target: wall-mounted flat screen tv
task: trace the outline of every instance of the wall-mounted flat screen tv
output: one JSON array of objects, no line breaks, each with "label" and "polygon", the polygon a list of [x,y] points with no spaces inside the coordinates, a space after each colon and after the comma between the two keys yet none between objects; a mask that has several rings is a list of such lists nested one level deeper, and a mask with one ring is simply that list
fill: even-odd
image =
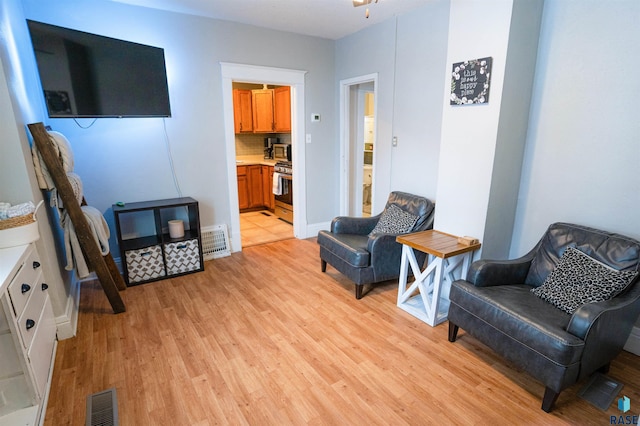
[{"label": "wall-mounted flat screen tv", "polygon": [[49,116],[55,118],[147,117],[171,117],[164,52],[162,48],[144,45],[28,20],[27,21]]}]

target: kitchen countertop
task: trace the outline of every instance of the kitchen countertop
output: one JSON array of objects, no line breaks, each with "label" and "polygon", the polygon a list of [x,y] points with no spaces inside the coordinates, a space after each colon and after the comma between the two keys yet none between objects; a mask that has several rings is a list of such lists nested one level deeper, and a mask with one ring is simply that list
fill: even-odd
[{"label": "kitchen countertop", "polygon": [[266,159],[261,155],[242,155],[240,156],[236,156],[236,165],[259,165],[257,164],[264,165],[273,166],[280,160],[272,159]]}]

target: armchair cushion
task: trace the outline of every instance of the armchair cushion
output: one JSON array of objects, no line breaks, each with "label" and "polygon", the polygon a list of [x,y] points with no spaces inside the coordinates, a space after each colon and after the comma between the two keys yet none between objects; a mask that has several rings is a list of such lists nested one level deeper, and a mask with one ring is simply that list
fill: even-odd
[{"label": "armchair cushion", "polygon": [[331,244],[331,250],[334,255],[340,258],[353,267],[363,268],[369,266],[370,262],[370,253],[368,250],[368,245],[369,239],[367,235],[349,234],[339,234],[319,233],[318,238],[319,243]]},{"label": "armchair cushion", "polygon": [[[465,281],[457,281],[455,286],[452,286],[450,297],[458,306],[462,306],[471,318],[481,318],[484,326],[489,326],[492,331],[488,336],[475,336],[482,341],[489,337],[494,344],[500,341],[493,337],[493,333],[503,336],[507,336],[542,357],[548,362],[571,365],[579,361],[585,342],[565,330],[572,317],[532,294],[530,286],[519,284],[485,287],[477,287]],[[523,352],[513,355],[524,356]]]},{"label": "armchair cushion", "polygon": [[563,254],[558,264],[549,275],[543,284],[539,287],[532,289],[532,293],[551,304],[569,314],[573,314],[583,304],[608,300],[623,292],[637,275],[637,271],[618,271],[596,260],[573,247],[568,247]]},{"label": "armchair cushion", "polygon": [[369,235],[384,234],[404,234],[410,232],[420,217],[402,209],[394,204],[390,204],[383,212],[378,222]]}]

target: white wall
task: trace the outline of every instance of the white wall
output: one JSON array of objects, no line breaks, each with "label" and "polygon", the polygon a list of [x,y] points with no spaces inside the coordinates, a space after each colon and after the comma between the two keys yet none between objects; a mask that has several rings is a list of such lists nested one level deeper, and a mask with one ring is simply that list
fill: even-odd
[{"label": "white wall", "polygon": [[[393,111],[393,94],[395,37],[396,23],[395,19],[391,19],[336,41],[336,51],[335,90],[336,96],[340,81],[371,74],[378,73],[378,84],[376,88],[377,103],[376,132],[374,176],[375,187],[372,195],[375,205],[372,206],[372,213],[377,213],[383,208],[390,190],[391,162],[391,146]],[[340,160],[335,162],[332,167],[327,170],[331,183],[335,183],[333,209],[326,211],[325,221],[329,221],[338,214],[339,200],[339,192],[338,188]],[[336,125],[331,151],[333,156],[336,160],[340,159],[340,137],[339,130]],[[336,98],[335,109],[339,111],[339,102]]]},{"label": "white wall", "polygon": [[398,17],[394,106],[392,132],[398,139],[398,146],[392,149],[391,190],[399,190],[422,195],[436,202],[437,178],[442,118],[442,104],[444,100],[441,83],[446,71],[445,61],[447,56],[449,17],[449,1],[437,1],[429,4],[413,12]]},{"label": "white wall", "polygon": [[[441,82],[444,77],[446,56],[449,1],[435,1],[416,10],[338,40],[336,50],[336,87],[341,80],[378,72],[375,160],[375,184],[373,214],[380,212],[384,206],[390,191],[399,190],[422,195],[435,200],[443,94],[441,88]],[[339,136],[337,131],[334,155],[339,156]],[[392,136],[398,136],[398,147],[392,147]],[[340,176],[337,163],[332,171],[336,176]],[[325,218],[330,219],[337,214],[336,210]],[[335,197],[337,204],[338,196],[336,192]]]},{"label": "white wall", "polygon": [[635,75],[640,66],[640,2],[633,0],[606,2],[597,0],[545,2],[524,165],[511,252],[512,256],[521,255],[533,247],[550,223],[564,220],[640,238],[640,224],[638,220],[640,208],[640,123],[637,98],[640,91],[640,80]]},{"label": "white wall", "polygon": [[[443,113],[437,195],[437,204],[434,228],[456,235],[467,235],[477,237],[484,243],[485,230],[493,172],[500,115],[512,10],[512,0],[502,0],[490,2],[471,0],[451,2],[447,63],[447,73],[441,81],[441,89],[446,95],[447,100],[443,107]],[[452,64],[485,57],[492,57],[489,99],[487,104],[456,106],[449,105],[449,100]]]},{"label": "white wall", "polygon": [[[29,201],[37,203],[44,198],[37,185],[31,161],[31,155],[25,125],[37,115],[40,108],[29,103],[28,99],[35,93],[29,83],[35,82],[36,78],[32,73],[24,72],[20,64],[20,59],[26,51],[19,47],[29,40],[23,18],[21,5],[18,1],[6,2],[0,2],[0,81],[0,200],[14,204]],[[35,244],[43,267],[44,278],[49,285],[49,293],[58,328],[59,338],[69,337],[75,328],[70,324],[73,314],[74,298],[69,296],[73,293],[70,274],[61,267],[61,259],[56,249],[55,240],[60,238],[60,234],[51,225],[52,217],[45,208],[40,208],[37,215],[40,238]]]},{"label": "white wall", "polygon": [[0,56],[0,128],[2,128],[2,142],[3,148],[0,157],[0,201],[13,204],[17,204],[28,201],[32,201],[31,190],[27,170],[24,164],[24,157],[21,148],[21,139],[19,134],[6,77],[3,68],[4,62]]},{"label": "white wall", "polygon": [[[306,111],[321,112],[323,121],[307,126],[313,142],[306,146],[308,160],[304,165],[307,175],[308,222],[319,221],[325,209],[333,203],[332,182],[327,185],[325,169],[332,167],[334,159],[326,146],[334,141],[334,96],[333,91],[334,41],[297,35],[227,22],[160,11],[101,0],[90,1],[61,0],[54,3],[44,0],[23,0],[25,15],[29,19],[165,48],[172,117],[164,120],[158,118],[138,119],[100,119],[87,129],[81,129],[73,120],[39,118],[65,134],[71,141],[76,158],[76,171],[82,177],[87,201],[104,213],[112,229],[112,250],[116,248],[111,205],[118,201],[130,202],[174,197],[178,195],[171,176],[165,141],[165,126],[182,195],[195,197],[200,203],[200,217],[203,226],[230,222],[229,186],[237,184],[228,182],[225,152],[220,61],[287,68],[308,71],[305,83]],[[78,120],[81,126],[88,126],[93,120]],[[24,64],[26,68],[35,67],[35,62]]]},{"label": "white wall", "polygon": [[513,5],[506,58],[500,116],[497,132],[495,155],[489,196],[482,251],[482,257],[486,258],[503,259],[508,257],[514,226],[529,114],[536,61],[538,40],[543,6],[543,0],[514,0]]}]

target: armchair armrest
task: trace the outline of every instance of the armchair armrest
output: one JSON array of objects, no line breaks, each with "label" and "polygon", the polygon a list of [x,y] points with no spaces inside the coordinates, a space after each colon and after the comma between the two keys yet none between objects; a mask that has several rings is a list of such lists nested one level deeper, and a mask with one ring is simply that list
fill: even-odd
[{"label": "armchair armrest", "polygon": [[371,264],[374,268],[376,277],[389,274],[394,275],[398,275],[400,268],[400,262],[402,251],[402,245],[396,241],[397,234],[377,234],[369,237],[367,247],[371,257]]},{"label": "armchair armrest", "polygon": [[[567,327],[568,332],[582,339],[592,338],[592,333],[597,334],[599,329],[602,329],[606,322],[613,321],[613,324],[606,328],[605,332],[614,335],[620,336],[616,329],[624,326],[626,322],[630,324],[629,331],[635,322],[640,311],[640,284],[636,284],[630,291],[606,301],[594,303],[590,303],[583,305],[574,312]],[[609,340],[616,336],[610,336]]]},{"label": "armchair armrest", "polygon": [[517,284],[524,283],[532,261],[533,255],[529,254],[521,258],[510,260],[480,260],[472,263],[467,276],[467,280],[478,287]]},{"label": "armchair armrest", "polygon": [[378,222],[380,215],[369,217],[358,217],[340,216],[333,219],[331,225],[331,232],[339,234],[350,234],[365,235],[370,233]]},{"label": "armchair armrest", "polygon": [[396,237],[400,234],[377,234],[369,237],[368,242],[368,251],[373,254],[374,253],[379,253],[384,255],[386,253],[390,250],[397,246],[397,248],[401,250],[401,245],[396,242]]},{"label": "armchair armrest", "polygon": [[630,291],[607,301],[586,304],[577,309],[572,316],[567,327],[568,332],[584,340],[584,347],[580,371],[580,378],[584,378],[592,372],[610,363],[620,352],[623,348],[634,324],[640,313],[640,285],[636,284]]}]

